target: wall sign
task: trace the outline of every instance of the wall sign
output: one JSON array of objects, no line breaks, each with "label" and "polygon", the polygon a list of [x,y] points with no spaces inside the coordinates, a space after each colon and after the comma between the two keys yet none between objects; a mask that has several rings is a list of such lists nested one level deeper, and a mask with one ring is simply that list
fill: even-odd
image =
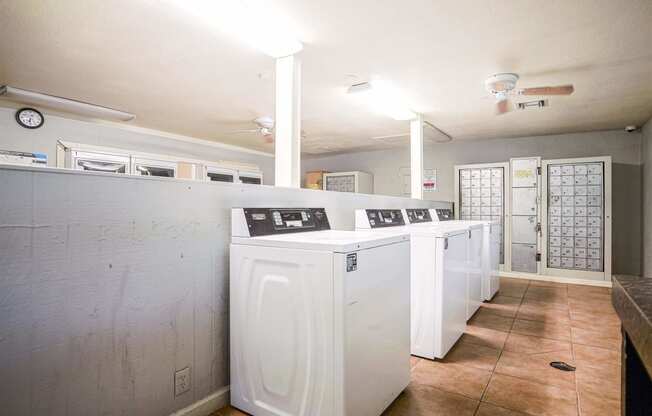
[{"label": "wall sign", "polygon": [[[422,186],[424,192],[433,192],[437,190],[437,169],[424,169],[423,174],[423,182]],[[404,195],[411,195],[411,171],[409,167],[403,167],[399,169],[399,170],[402,181]]]}]

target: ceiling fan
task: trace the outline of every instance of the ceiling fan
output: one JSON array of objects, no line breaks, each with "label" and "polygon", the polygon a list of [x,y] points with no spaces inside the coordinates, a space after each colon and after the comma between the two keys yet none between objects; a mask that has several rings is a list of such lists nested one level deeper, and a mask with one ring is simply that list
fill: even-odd
[{"label": "ceiling fan", "polygon": [[[249,134],[256,133],[260,135],[266,143],[270,144],[274,143],[275,137],[275,121],[272,117],[268,116],[262,116],[251,121],[257,127],[250,129],[244,129],[232,131],[229,133],[234,134]],[[305,139],[306,135],[304,130],[301,130],[301,139]]]},{"label": "ceiling fan", "polygon": [[234,134],[247,134],[256,133],[260,135],[266,143],[274,143],[274,125],[275,123],[273,118],[269,116],[263,116],[257,118],[252,121],[256,127],[249,129],[236,130],[229,133]]},{"label": "ceiling fan", "polygon": [[509,112],[512,108],[509,97],[514,96],[538,96],[561,95],[571,95],[574,91],[574,87],[572,84],[557,86],[547,86],[527,88],[516,88],[516,84],[519,79],[518,75],[514,73],[501,73],[490,76],[485,82],[485,86],[487,90],[496,99],[495,104],[496,114],[499,115]]}]

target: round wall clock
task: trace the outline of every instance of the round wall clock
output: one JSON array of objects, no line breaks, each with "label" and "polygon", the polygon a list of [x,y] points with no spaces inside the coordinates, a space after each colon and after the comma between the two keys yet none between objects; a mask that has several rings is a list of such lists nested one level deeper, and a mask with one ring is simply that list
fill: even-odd
[{"label": "round wall clock", "polygon": [[18,124],[25,128],[32,129],[36,129],[42,126],[44,122],[44,118],[41,112],[35,109],[31,108],[22,108],[16,112],[15,117]]}]

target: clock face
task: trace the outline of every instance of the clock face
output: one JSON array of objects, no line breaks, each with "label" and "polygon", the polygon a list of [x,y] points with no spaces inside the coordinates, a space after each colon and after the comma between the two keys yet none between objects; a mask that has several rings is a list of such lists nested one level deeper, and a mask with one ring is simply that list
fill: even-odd
[{"label": "clock face", "polygon": [[16,116],[16,121],[23,127],[31,129],[35,129],[41,127],[44,121],[43,115],[37,110],[30,108],[25,108],[17,111]]}]

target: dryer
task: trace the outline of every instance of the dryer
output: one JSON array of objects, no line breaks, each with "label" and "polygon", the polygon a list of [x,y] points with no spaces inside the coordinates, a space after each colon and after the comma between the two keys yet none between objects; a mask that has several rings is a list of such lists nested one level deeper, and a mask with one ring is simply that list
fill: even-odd
[{"label": "dryer", "polygon": [[411,354],[430,359],[443,358],[464,332],[466,325],[467,268],[468,232],[466,227],[444,227],[436,225],[419,227],[406,225],[401,209],[363,209],[355,212],[356,230],[371,230],[376,233],[387,235],[410,233],[411,293]]},{"label": "dryer", "polygon": [[239,208],[232,210],[232,239],[230,259],[230,334],[231,402],[233,406],[256,416],[285,415],[309,416],[318,415],[380,415],[410,382],[410,241],[407,232],[388,235],[370,232],[342,231],[331,230],[326,211],[321,208]]},{"label": "dryer", "polygon": [[481,289],[481,300],[490,301],[499,290],[500,284],[499,270],[500,266],[500,255],[502,232],[500,221],[491,221],[485,220],[481,221],[459,220],[455,220],[452,210],[448,209],[431,209],[431,215],[434,221],[444,222],[448,224],[466,224],[470,226],[482,225],[482,242],[481,246],[482,256],[481,262],[482,266]]}]

